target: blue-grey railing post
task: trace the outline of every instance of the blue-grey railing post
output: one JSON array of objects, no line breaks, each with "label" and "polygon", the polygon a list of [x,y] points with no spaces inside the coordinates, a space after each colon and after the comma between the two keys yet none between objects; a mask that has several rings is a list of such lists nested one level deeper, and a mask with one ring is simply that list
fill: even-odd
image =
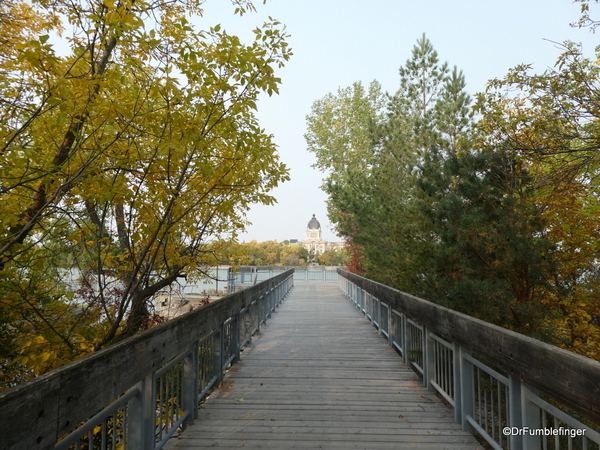
[{"label": "blue-grey railing post", "polygon": [[387,308],[388,313],[387,317],[388,323],[387,327],[388,335],[388,345],[393,348],[393,342],[395,330],[394,315],[396,314],[393,314],[392,309],[390,305],[388,305]]},{"label": "blue-grey railing post", "polygon": [[431,383],[431,380],[435,378],[435,348],[434,339],[432,338],[428,329],[424,324],[423,327],[423,350],[424,348],[423,357],[423,379],[424,385],[430,392],[435,392],[435,389]]},{"label": "blue-grey railing post", "polygon": [[[520,405],[522,412],[523,427],[532,431],[546,425],[540,423],[541,413],[540,408],[531,402],[527,396],[532,395],[536,396],[540,393],[521,382],[521,400]],[[529,450],[541,450],[541,436],[536,436],[527,432],[522,435],[523,441],[523,448]]]},{"label": "blue-grey railing post", "polygon": [[223,376],[224,354],[224,346],[225,342],[224,335],[224,326],[225,325],[221,324],[218,331],[215,335],[213,343],[213,360],[214,374],[217,378],[217,385],[222,382]]},{"label": "blue-grey railing post", "polygon": [[[523,416],[521,406],[521,399],[522,395],[521,390],[522,385],[520,379],[510,373],[509,378],[509,398],[508,427],[515,427],[521,429],[523,425]],[[508,439],[510,450],[523,450],[523,442],[522,437],[516,434],[511,434]]]},{"label": "blue-grey railing post", "polygon": [[192,424],[198,416],[198,412],[197,399],[199,395],[199,376],[198,372],[199,368],[199,359],[198,355],[199,351],[199,346],[197,340],[192,346],[188,356],[183,361],[182,388],[182,407],[184,411],[189,411],[189,415],[184,423],[186,426]]},{"label": "blue-grey railing post", "polygon": [[253,314],[253,321],[255,318],[256,322],[256,326],[253,330],[253,333],[256,333],[260,331],[260,299],[256,299],[254,303],[254,306],[255,314]]},{"label": "blue-grey railing post", "polygon": [[408,351],[409,339],[407,333],[408,328],[407,317],[405,313],[401,313],[401,336],[402,358],[402,362],[405,364],[409,364],[408,355]]},{"label": "blue-grey railing post", "polygon": [[381,336],[382,334],[382,305],[381,300],[377,299],[374,297],[372,297],[375,308],[376,309],[375,314],[377,318],[378,330],[378,335]]},{"label": "blue-grey railing post", "polygon": [[139,394],[137,395],[128,402],[128,422],[129,426],[128,435],[128,443],[130,448],[149,449],[154,449],[155,427],[155,388],[154,372],[145,377],[142,381],[138,382],[135,387],[139,390]]},{"label": "blue-grey railing post", "polygon": [[454,417],[456,423],[462,423],[462,399],[461,388],[462,390],[461,381],[462,376],[461,365],[461,349],[458,344],[454,343],[453,346],[453,376],[454,398]]},{"label": "blue-grey railing post", "polygon": [[362,313],[365,315],[367,314],[366,294],[366,291],[359,287],[358,289]]},{"label": "blue-grey railing post", "polygon": [[241,334],[241,328],[242,314],[238,312],[234,317],[233,321],[232,334],[232,342],[234,346],[234,357],[232,363],[233,364],[237,363],[240,359]]},{"label": "blue-grey railing post", "polygon": [[260,332],[262,317],[261,319],[262,314],[261,314],[263,299],[264,296],[262,296],[257,299],[257,332]]},{"label": "blue-grey railing post", "polygon": [[[463,431],[474,433],[474,428],[467,419],[467,417],[475,418],[474,388],[474,374],[472,363],[465,358],[468,354],[470,357],[471,352],[461,346],[459,347],[460,373],[460,392],[461,414],[461,422]],[[511,450],[516,450],[516,449],[510,446]]]},{"label": "blue-grey railing post", "polygon": [[372,318],[374,316],[371,316],[371,312],[369,309],[369,295],[364,289],[360,288],[360,297],[362,300],[362,309],[364,313],[367,318],[370,317]]},{"label": "blue-grey railing post", "polygon": [[270,291],[268,291],[265,295],[263,299],[263,322],[267,323],[266,322],[266,321],[269,316],[269,307]]},{"label": "blue-grey railing post", "polygon": [[361,311],[365,316],[366,314],[367,307],[366,309],[365,291],[361,288],[357,286],[357,292]]},{"label": "blue-grey railing post", "polygon": [[271,289],[267,294],[267,300],[266,302],[267,306],[266,310],[265,319],[266,320],[271,318],[271,311],[274,309],[270,306],[273,302],[273,289]]},{"label": "blue-grey railing post", "polygon": [[379,309],[379,302],[373,295],[369,294],[371,305],[371,314],[373,321],[375,321],[379,332],[380,330]]}]

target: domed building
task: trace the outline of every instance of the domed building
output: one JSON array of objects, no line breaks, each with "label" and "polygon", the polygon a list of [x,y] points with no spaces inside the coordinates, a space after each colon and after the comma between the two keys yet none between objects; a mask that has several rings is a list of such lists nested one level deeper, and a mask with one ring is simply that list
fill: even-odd
[{"label": "domed building", "polygon": [[329,242],[322,239],[322,233],[321,226],[314,213],[312,217],[308,223],[306,231],[306,237],[302,244],[304,248],[305,248],[315,256],[319,255],[329,250],[336,250],[344,248],[344,244],[340,242],[339,243]]}]

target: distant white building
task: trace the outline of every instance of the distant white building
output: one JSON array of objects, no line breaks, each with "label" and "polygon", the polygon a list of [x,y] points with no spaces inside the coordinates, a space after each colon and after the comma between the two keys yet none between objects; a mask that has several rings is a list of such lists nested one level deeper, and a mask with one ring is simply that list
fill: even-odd
[{"label": "distant white building", "polygon": [[306,238],[302,243],[303,247],[316,256],[321,254],[329,250],[337,250],[345,248],[345,244],[341,242],[329,242],[322,239],[322,232],[320,224],[314,213],[312,218],[308,223],[306,231]]}]

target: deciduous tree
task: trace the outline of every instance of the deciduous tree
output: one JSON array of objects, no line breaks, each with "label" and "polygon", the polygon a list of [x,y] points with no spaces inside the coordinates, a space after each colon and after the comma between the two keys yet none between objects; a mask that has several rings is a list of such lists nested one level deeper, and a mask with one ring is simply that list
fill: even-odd
[{"label": "deciduous tree", "polygon": [[[91,0],[86,2],[39,2],[30,6],[17,2],[2,22],[3,33],[24,26],[22,31],[3,41],[0,58],[13,61],[0,75],[4,98],[0,106],[0,301],[3,321],[15,330],[12,351],[2,355],[4,360],[18,354],[20,363],[41,372],[134,333],[148,325],[150,297],[180,276],[197,277],[218,258],[219,249],[245,226],[244,213],[252,202],[271,204],[274,200],[268,191],[288,178],[287,169],[279,160],[274,144],[258,123],[254,114],[260,92],[277,93],[279,81],[274,71],[290,57],[283,30],[275,20],[255,30],[255,40],[246,45],[217,26],[200,30],[189,21],[202,15],[202,0],[165,2]],[[66,20],[68,54],[53,45],[53,37],[61,25],[59,18]],[[237,14],[254,8],[249,0],[233,0]]]}]

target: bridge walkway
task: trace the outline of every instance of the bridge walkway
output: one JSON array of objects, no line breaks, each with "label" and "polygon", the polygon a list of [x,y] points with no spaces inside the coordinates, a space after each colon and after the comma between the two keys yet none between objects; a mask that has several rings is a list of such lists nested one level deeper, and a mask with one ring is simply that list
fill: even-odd
[{"label": "bridge walkway", "polygon": [[255,448],[268,449],[392,449],[473,450],[482,448],[471,434],[462,431],[453,419],[453,412],[422,386],[417,376],[401,360],[341,292],[335,283],[307,283],[296,284],[283,304],[242,355],[241,361],[228,372],[220,388],[215,390],[200,411],[199,418],[179,436],[172,438],[166,448],[170,450]]}]

